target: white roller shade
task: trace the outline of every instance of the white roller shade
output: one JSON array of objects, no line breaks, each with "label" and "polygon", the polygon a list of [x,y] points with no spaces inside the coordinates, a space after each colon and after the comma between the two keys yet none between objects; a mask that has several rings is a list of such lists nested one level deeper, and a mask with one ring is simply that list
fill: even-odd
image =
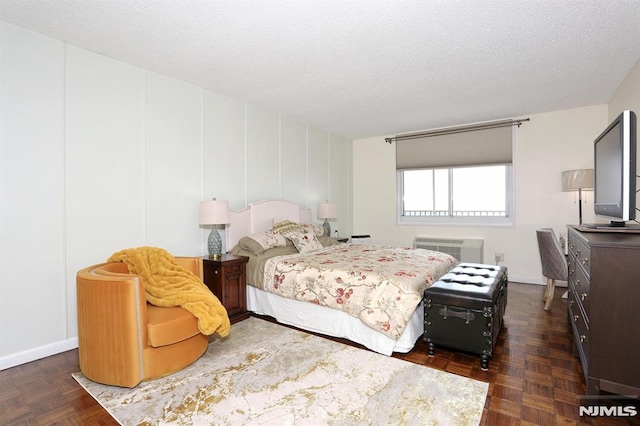
[{"label": "white roller shade", "polygon": [[396,137],[396,169],[401,170],[498,164],[512,164],[512,142],[513,126],[509,124],[498,127],[475,129],[469,126],[448,129],[444,131],[424,132],[413,134],[400,135]]}]

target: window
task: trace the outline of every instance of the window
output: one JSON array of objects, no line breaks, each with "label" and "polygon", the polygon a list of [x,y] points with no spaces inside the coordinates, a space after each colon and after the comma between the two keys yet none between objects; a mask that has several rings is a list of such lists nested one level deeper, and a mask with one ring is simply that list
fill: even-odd
[{"label": "window", "polygon": [[476,224],[510,224],[510,195],[511,165],[498,165],[494,166],[465,167],[441,169],[423,169],[398,172],[399,192],[401,196],[399,215],[401,223]]},{"label": "window", "polygon": [[467,127],[461,127],[462,132],[449,129],[445,132],[437,131],[396,137],[397,199],[398,222],[402,224],[487,225],[513,225],[512,125],[510,120],[509,124],[471,130]]}]

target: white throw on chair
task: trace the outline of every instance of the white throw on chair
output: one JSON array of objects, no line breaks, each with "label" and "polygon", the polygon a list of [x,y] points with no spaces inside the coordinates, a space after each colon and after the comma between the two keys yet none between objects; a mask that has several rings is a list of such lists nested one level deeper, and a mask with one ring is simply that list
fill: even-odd
[{"label": "white throw on chair", "polygon": [[553,229],[549,228],[543,228],[536,231],[541,261],[543,274],[547,279],[547,285],[543,299],[545,310],[549,310],[553,299],[555,286],[555,280],[567,281],[567,261],[564,252],[555,236]]}]

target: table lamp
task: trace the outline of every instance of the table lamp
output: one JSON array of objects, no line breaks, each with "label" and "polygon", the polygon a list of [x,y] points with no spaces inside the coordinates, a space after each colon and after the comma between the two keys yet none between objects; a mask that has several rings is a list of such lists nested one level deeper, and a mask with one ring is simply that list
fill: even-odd
[{"label": "table lamp", "polygon": [[220,259],[222,252],[222,239],[216,227],[218,225],[228,224],[230,220],[228,201],[219,201],[214,198],[210,201],[201,201],[200,206],[200,212],[199,216],[200,220],[200,225],[213,225],[213,228],[208,238],[208,250],[209,256],[215,259]]},{"label": "table lamp", "polygon": [[321,203],[318,204],[317,217],[320,219],[325,219],[322,225],[325,229],[325,236],[331,236],[331,228],[328,219],[336,219],[336,204],[327,202]]}]

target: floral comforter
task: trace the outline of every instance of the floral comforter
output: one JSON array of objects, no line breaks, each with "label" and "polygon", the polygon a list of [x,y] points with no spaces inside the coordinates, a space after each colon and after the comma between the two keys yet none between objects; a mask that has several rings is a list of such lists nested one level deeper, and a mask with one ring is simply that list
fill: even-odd
[{"label": "floral comforter", "polygon": [[310,253],[280,256],[269,259],[265,262],[263,289],[282,296],[342,310],[359,319],[368,326],[396,340],[401,335],[422,297],[424,290],[452,268],[457,263],[454,257],[444,253],[420,249],[352,244],[340,244]]}]

